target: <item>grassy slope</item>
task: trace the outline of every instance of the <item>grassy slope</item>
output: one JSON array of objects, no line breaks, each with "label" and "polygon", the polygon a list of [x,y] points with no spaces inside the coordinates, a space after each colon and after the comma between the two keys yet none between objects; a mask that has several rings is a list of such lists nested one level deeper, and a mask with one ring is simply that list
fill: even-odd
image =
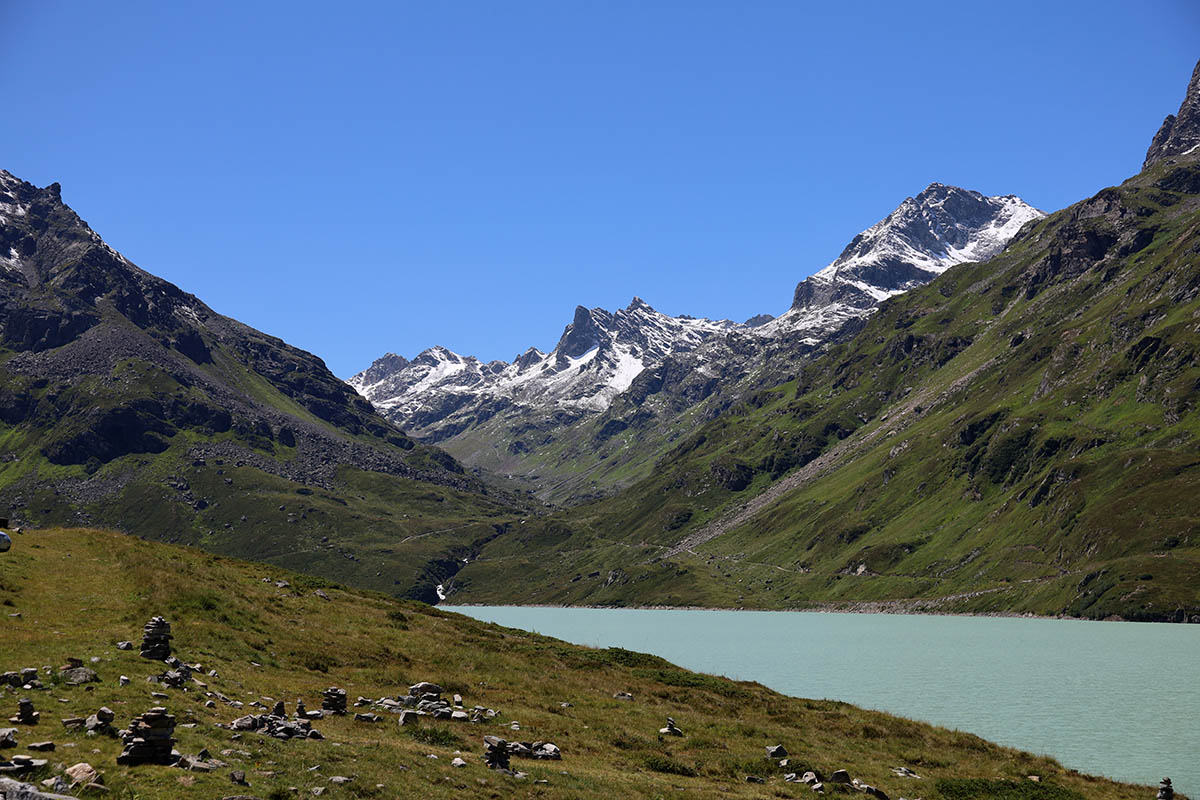
[{"label": "grassy slope", "polygon": [[[459,602],[485,602],[514,596],[504,576],[515,569],[532,574],[520,598],[540,602],[786,607],[924,598],[932,607],[964,611],[1019,611],[1159,619],[1200,613],[1200,512],[1193,501],[1200,486],[1200,363],[1197,359],[1200,271],[1200,166],[1194,158],[1165,164],[1041,222],[992,262],[955,267],[932,284],[888,302],[858,337],[807,366],[797,380],[768,391],[700,429],[632,490],[530,528],[523,541],[500,540],[459,576]],[[657,562],[667,548],[800,471],[822,453],[836,453],[829,468],[785,492],[718,538]],[[751,481],[740,491],[731,475]]]},{"label": "grassy slope", "polygon": [[[0,363],[0,375],[13,393],[25,391],[38,402],[46,392],[54,392],[58,404],[78,407],[79,413],[0,426],[0,449],[9,455],[0,464],[0,493],[11,505],[12,514],[33,525],[69,524],[82,520],[162,540],[198,545],[219,552],[281,564],[380,590],[429,598],[438,578],[428,565],[450,553],[471,552],[473,542],[490,537],[517,512],[509,496],[481,494],[483,484],[462,479],[473,491],[346,466],[337,469],[325,484],[286,478],[286,465],[300,454],[274,437],[256,436],[237,426],[220,432],[199,426],[169,430],[159,438],[166,448],[161,452],[134,452],[103,463],[64,465],[50,463],[43,451],[48,441],[72,437],[87,412],[170,398],[180,403],[212,404],[200,387],[184,385],[158,366],[136,359],[121,362],[109,375],[95,375],[77,381],[64,392],[7,372]],[[363,434],[353,435],[319,419],[217,348],[217,362],[206,369],[237,384],[235,389],[335,438],[378,449],[389,457],[401,456],[413,470],[438,477],[445,457],[422,445],[403,450]],[[190,452],[197,447],[227,447],[239,456],[196,462]],[[246,456],[284,465],[284,476],[258,467]],[[432,539],[429,531],[448,531]]]},{"label": "grassy slope", "polygon": [[[1147,797],[1152,789],[1114,783],[1063,769],[1051,760],[999,747],[975,737],[832,702],[785,698],[760,686],[687,672],[657,658],[615,649],[588,649],[271,568],[106,532],[58,528],[16,536],[14,549],[0,558],[0,671],[98,656],[99,684],[73,688],[61,685],[30,693],[44,720],[36,729],[20,731],[21,743],[52,738],[59,745],[50,763],[88,761],[101,770],[114,798],[210,798],[235,794],[228,770],[245,769],[253,787],[245,792],[263,798],[291,797],[288,787],[330,786],[330,797],[542,797],[549,798],[810,796],[807,786],[782,783],[780,769],[764,759],[764,746],[783,742],[792,755],[792,768],[844,769],[891,794],[964,800],[1001,796],[1039,800]],[[207,710],[202,692],[167,689],[169,701],[152,700],[146,678],[162,668],[114,645],[121,639],[137,639],[144,621],[158,612],[170,618],[179,657],[217,670],[220,677],[204,679],[212,689],[245,702],[265,697],[319,706],[319,692],[333,684],[347,689],[350,698],[403,694],[417,680],[430,680],[501,713],[496,722],[480,725],[422,720],[420,728],[443,744],[424,744],[402,733],[392,718],[373,726],[344,717],[315,722],[325,742],[278,742],[249,732],[232,742],[230,732],[214,727],[243,713],[223,705]],[[121,723],[159,703],[194,728],[177,728],[178,750],[193,754],[206,747],[230,766],[208,775],[155,766],[118,767],[118,741],[64,731],[56,720],[110,706]],[[484,733],[508,734],[508,721],[520,720],[522,739],[551,739],[563,749],[562,762],[513,761],[531,777],[525,783],[487,770],[479,763]],[[660,742],[656,732],[670,714],[689,735]],[[907,765],[925,777],[919,781],[893,777],[889,767]],[[0,689],[0,712],[15,712],[16,694]],[[765,788],[745,783],[745,774],[769,775]],[[328,784],[333,775],[354,776],[345,788]],[[462,751],[469,767],[450,768],[455,751]],[[634,703],[612,699],[614,691],[631,691]],[[262,581],[266,577],[291,581],[287,590]],[[117,686],[120,673],[133,678],[130,687]],[[313,594],[320,587],[332,598],[326,602]]]}]

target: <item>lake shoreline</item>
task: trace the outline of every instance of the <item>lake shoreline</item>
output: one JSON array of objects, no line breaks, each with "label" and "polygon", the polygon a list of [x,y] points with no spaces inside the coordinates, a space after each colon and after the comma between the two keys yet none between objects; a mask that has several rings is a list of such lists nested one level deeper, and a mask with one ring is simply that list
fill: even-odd
[{"label": "lake shoreline", "polygon": [[[980,612],[945,611],[925,609],[909,609],[890,607],[890,603],[885,604],[861,603],[844,606],[834,604],[789,608],[720,607],[700,606],[654,605],[609,605],[530,603],[451,603],[436,605],[446,611],[455,608],[486,608],[491,607],[614,610],[677,611],[726,611],[731,612],[848,614],[912,616],[1035,619],[1076,621],[1085,622],[1127,622],[1131,621],[1119,616],[1093,618],[1006,611]],[[1161,624],[1182,624],[1166,622]]]},{"label": "lake shoreline", "polygon": [[[1070,625],[1101,620],[1007,612],[966,613],[871,604],[822,605],[754,614],[729,613],[764,609],[649,606],[446,604],[441,608],[489,622],[602,650],[610,648],[655,655],[688,670],[759,683],[788,696],[835,700],[970,733],[1024,751],[1048,754],[1071,768],[1145,785],[1169,773],[1180,792],[1194,795],[1200,779],[1189,743],[1196,741],[1200,688],[1186,681],[1175,691],[1162,693],[1161,684],[1192,672],[1200,659],[1200,638],[1171,625]],[[1112,725],[1112,708],[1121,707],[1120,725]]]}]

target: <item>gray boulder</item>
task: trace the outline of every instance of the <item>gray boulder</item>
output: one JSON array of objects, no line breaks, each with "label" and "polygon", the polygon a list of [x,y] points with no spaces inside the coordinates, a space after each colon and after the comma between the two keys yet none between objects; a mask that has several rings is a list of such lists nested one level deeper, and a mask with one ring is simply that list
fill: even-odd
[{"label": "gray boulder", "polygon": [[43,792],[33,785],[19,782],[5,778],[0,778],[0,796],[8,800],[76,800],[66,795]]},{"label": "gray boulder", "polygon": [[828,783],[843,784],[848,785],[852,783],[852,779],[845,769],[836,770],[829,778]]},{"label": "gray boulder", "polygon": [[93,669],[82,666],[78,666],[60,672],[60,676],[65,684],[74,686],[82,684],[101,681],[98,675]]}]

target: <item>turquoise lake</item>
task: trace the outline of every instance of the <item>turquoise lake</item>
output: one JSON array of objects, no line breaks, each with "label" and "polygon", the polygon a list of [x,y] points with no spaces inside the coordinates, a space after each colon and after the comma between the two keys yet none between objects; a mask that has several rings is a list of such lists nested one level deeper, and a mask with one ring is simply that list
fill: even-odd
[{"label": "turquoise lake", "polygon": [[1148,785],[1170,775],[1178,792],[1200,798],[1200,625],[1184,625],[1013,618],[786,612],[499,607],[445,607],[476,618],[596,647],[614,646],[655,654],[693,670],[759,682],[787,695],[838,700],[973,733],[999,743],[1051,756],[1075,770]]}]

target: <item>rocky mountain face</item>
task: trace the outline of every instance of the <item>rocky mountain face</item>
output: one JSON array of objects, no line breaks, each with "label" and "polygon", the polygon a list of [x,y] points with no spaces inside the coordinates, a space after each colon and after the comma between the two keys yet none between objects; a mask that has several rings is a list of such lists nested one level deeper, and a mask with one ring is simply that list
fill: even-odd
[{"label": "rocky mountain face", "polygon": [[[213,311],[198,298],[137,267],[111,247],[63,202],[58,183],[41,189],[0,170],[0,506],[11,517],[34,523],[100,523],[141,534],[195,543],[240,555],[281,556],[295,551],[297,541],[337,527],[337,520],[365,512],[338,498],[351,482],[375,487],[352,495],[362,502],[379,493],[438,495],[465,516],[494,514],[503,504],[481,495],[486,488],[444,452],[414,442],[329,370],[319,358]],[[318,566],[340,555],[324,547],[309,559]],[[296,497],[315,499],[296,508]]]},{"label": "rocky mountain face", "polygon": [[1184,99],[1177,114],[1167,116],[1148,149],[1143,169],[1164,158],[1190,154],[1200,149],[1200,62],[1198,62],[1193,73]]},{"label": "rocky mountain face", "polygon": [[855,237],[834,262],[797,285],[790,310],[764,327],[763,334],[780,331],[805,332],[818,341],[849,319],[862,318],[873,312],[882,301],[922,285],[956,264],[986,260],[1000,252],[1025,224],[1045,215],[1015,196],[987,197],[975,192],[934,182],[917,196],[908,198],[884,219]]},{"label": "rocky mountain face", "polygon": [[919,286],[955,264],[987,258],[999,251],[1024,224],[1043,215],[1014,196],[992,197],[935,183],[854,239],[832,264],[798,285],[791,308],[781,316],[758,315],[743,324],[661,315],[639,298],[617,313],[580,307],[550,354],[531,349],[511,363],[484,363],[435,346],[411,360],[390,353],[348,381],[382,413],[418,439],[438,443],[465,463],[527,478],[544,498],[567,501],[604,493],[645,472],[659,452],[695,421],[716,416],[753,388],[786,378],[801,358],[848,335],[887,298]]},{"label": "rocky mountain face", "polygon": [[431,441],[446,439],[511,408],[535,408],[544,413],[558,413],[566,421],[607,409],[613,398],[625,391],[647,364],[656,364],[672,354],[690,351],[738,326],[734,322],[664,316],[636,296],[628,307],[612,313],[601,308],[578,307],[550,354],[531,348],[511,363],[495,361],[484,364],[474,357],[464,357],[441,347],[429,348],[410,361],[393,354],[386,355],[348,382],[386,416]]}]

